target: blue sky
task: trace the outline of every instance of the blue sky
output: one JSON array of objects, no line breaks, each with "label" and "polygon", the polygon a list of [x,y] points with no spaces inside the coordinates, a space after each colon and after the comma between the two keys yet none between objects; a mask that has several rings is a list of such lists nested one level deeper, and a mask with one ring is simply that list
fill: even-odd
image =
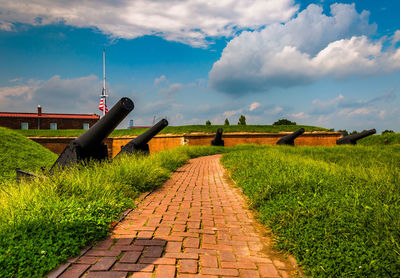
[{"label": "blue sky", "polygon": [[136,108],[119,127],[126,128],[130,119],[137,125],[150,125],[155,117],[167,117],[171,125],[202,124],[208,119],[214,124],[223,124],[226,117],[234,125],[242,113],[246,116],[248,124],[271,124],[278,119],[287,118],[298,123],[338,129],[359,130],[375,128],[379,131],[390,129],[397,131],[400,117],[399,97],[400,73],[400,22],[396,17],[400,2],[391,0],[374,1],[370,0],[348,1],[239,0],[213,1],[196,0],[186,1],[169,0],[161,1],[140,0],[130,1],[62,1],[44,0],[28,1],[2,0],[0,6],[0,111],[34,112],[39,103],[45,112],[80,113],[100,113],[98,106],[102,83],[102,49],[106,48],[108,102],[110,107],[123,96],[133,98]]}]

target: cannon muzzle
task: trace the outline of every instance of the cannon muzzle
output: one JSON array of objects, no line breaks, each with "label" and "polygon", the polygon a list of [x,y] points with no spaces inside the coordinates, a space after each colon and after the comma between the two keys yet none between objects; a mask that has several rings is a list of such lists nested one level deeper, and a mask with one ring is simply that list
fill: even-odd
[{"label": "cannon muzzle", "polygon": [[164,128],[168,125],[168,121],[166,119],[162,119],[152,127],[142,134],[132,140],[122,147],[121,150],[117,155],[124,153],[131,154],[139,151],[147,153],[149,153],[149,149],[148,142]]},{"label": "cannon muzzle", "polygon": [[284,136],[278,140],[276,144],[279,145],[290,145],[294,146],[294,140],[305,132],[306,131],[302,128],[300,128],[300,129],[288,135]]},{"label": "cannon muzzle", "polygon": [[376,133],[376,130],[374,129],[370,129],[372,130],[365,130],[360,133],[346,136],[341,138],[336,141],[336,144],[339,145],[347,144],[356,145],[357,141],[368,136],[372,135]]},{"label": "cannon muzzle", "polygon": [[125,97],[119,100],[106,115],[97,122],[91,128],[74,140],[66,147],[52,167],[51,169],[57,166],[63,168],[68,165],[83,160],[90,160],[88,159],[101,160],[106,159],[108,156],[107,148],[103,141],[120,123],[134,108],[133,101]]},{"label": "cannon muzzle", "polygon": [[224,146],[224,140],[222,140],[222,136],[223,130],[222,128],[218,128],[217,132],[216,133],[215,138],[211,141],[211,145],[216,146]]}]

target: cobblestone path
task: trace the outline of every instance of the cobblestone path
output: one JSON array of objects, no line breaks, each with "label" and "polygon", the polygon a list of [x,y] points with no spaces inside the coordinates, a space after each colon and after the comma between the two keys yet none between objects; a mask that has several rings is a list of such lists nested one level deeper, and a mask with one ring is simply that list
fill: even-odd
[{"label": "cobblestone path", "polygon": [[252,213],[247,207],[246,201],[239,189],[234,187],[224,176],[224,170],[219,161],[220,155],[195,158],[174,173],[169,181],[142,200],[137,209],[130,212],[114,229],[110,237],[94,246],[83,251],[80,256],[71,260],[52,273],[50,277],[166,277],[179,277],[183,278],[194,277],[292,277],[297,271],[295,260],[291,258],[287,259],[270,249],[270,239],[266,236],[266,232],[254,218]]}]

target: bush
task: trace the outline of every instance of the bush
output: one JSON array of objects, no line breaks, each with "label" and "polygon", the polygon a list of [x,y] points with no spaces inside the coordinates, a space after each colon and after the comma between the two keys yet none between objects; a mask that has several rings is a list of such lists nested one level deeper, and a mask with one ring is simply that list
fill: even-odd
[{"label": "bush", "polygon": [[296,125],[296,122],[293,122],[289,120],[285,119],[281,119],[273,123],[273,125]]},{"label": "bush", "polygon": [[343,136],[348,136],[349,134],[347,130],[338,130],[338,132],[342,133]]},{"label": "bush", "polygon": [[207,125],[205,126],[210,126],[211,124],[211,123],[208,119],[205,124]]},{"label": "bush", "polygon": [[382,134],[394,133],[396,133],[392,130],[385,130],[380,134],[384,135]]},{"label": "bush", "polygon": [[242,115],[239,117],[238,124],[239,125],[246,125],[246,119],[244,115]]}]

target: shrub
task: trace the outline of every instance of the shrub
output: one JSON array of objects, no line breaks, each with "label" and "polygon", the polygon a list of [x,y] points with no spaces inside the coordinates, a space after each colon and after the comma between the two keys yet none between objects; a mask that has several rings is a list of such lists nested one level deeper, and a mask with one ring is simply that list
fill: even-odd
[{"label": "shrub", "polygon": [[392,130],[385,130],[380,134],[384,135],[382,134],[394,133],[396,133]]},{"label": "shrub", "polygon": [[238,124],[239,125],[246,125],[246,119],[244,115],[242,115],[239,117]]},{"label": "shrub", "polygon": [[348,136],[349,134],[347,130],[338,130],[338,132],[342,133],[343,136]]},{"label": "shrub", "polygon": [[296,122],[293,122],[287,119],[281,119],[273,123],[273,125],[296,125]]}]

